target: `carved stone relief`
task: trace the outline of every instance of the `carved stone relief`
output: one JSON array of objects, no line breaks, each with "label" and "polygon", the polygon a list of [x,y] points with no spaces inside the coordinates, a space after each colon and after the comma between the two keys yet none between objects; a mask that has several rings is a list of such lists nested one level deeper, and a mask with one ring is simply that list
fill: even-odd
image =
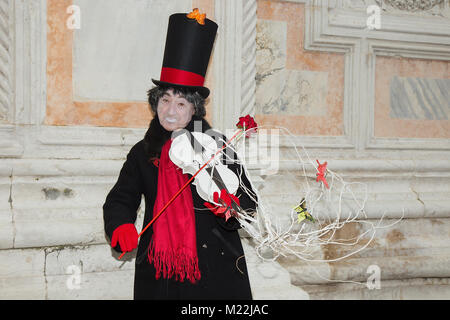
[{"label": "carved stone relief", "polygon": [[365,10],[372,5],[376,5],[380,7],[382,11],[387,13],[415,15],[436,16],[440,16],[450,18],[450,0],[343,0],[342,5],[343,8],[347,8],[355,10]]},{"label": "carved stone relief", "polygon": [[11,94],[10,72],[11,68],[10,46],[11,40],[10,36],[9,19],[9,1],[7,0],[5,1],[1,1],[0,6],[0,75],[0,122],[8,122],[9,109],[11,108],[10,102]]},{"label": "carved stone relief", "polygon": [[381,6],[383,2],[388,5],[394,8],[399,10],[412,12],[429,10],[438,5],[443,3],[445,1],[443,0],[376,0],[377,3]]}]

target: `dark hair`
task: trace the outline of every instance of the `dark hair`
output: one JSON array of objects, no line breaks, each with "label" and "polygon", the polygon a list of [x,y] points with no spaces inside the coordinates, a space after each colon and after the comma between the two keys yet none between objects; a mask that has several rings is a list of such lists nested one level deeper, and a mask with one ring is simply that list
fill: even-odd
[{"label": "dark hair", "polygon": [[157,115],[157,108],[159,100],[168,90],[172,89],[174,95],[178,94],[185,98],[189,102],[193,104],[195,112],[194,115],[200,117],[204,117],[206,114],[205,104],[205,100],[197,91],[193,91],[187,88],[179,87],[163,87],[157,86],[147,91],[148,101],[152,111],[153,115]]},{"label": "dark hair", "polygon": [[148,101],[154,116],[150,123],[149,128],[146,133],[143,140],[144,146],[148,161],[151,161],[160,157],[161,150],[163,145],[172,136],[172,131],[168,131],[162,127],[159,121],[157,110],[159,99],[170,89],[172,89],[174,94],[179,94],[185,98],[189,102],[193,104],[195,112],[191,120],[185,129],[191,132],[194,131],[194,127],[195,121],[201,121],[202,125],[201,127],[203,132],[204,132],[212,128],[207,121],[203,118],[206,114],[205,105],[205,99],[199,94],[183,88],[161,87],[158,86],[148,90]]}]

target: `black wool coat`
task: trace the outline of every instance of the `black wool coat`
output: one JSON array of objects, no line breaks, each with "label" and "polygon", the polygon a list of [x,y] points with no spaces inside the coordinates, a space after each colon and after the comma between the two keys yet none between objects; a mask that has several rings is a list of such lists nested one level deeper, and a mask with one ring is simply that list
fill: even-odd
[{"label": "black wool coat", "polygon": [[[155,279],[155,268],[148,261],[148,249],[153,232],[152,227],[148,228],[140,238],[138,246],[135,264],[134,299],[252,299],[252,296],[244,253],[238,231],[240,226],[236,218],[230,218],[226,223],[224,218],[219,218],[204,206],[204,200],[198,195],[195,185],[190,184],[194,206],[197,243],[197,252],[201,278],[195,285],[186,280],[182,283],[173,279]],[[104,223],[106,235],[111,239],[114,230],[119,226],[126,223],[135,223],[142,194],[145,198],[145,213],[143,227],[153,218],[153,208],[156,197],[158,178],[158,168],[148,158],[144,148],[144,140],[141,140],[131,148],[121,170],[117,181],[106,197],[103,207]],[[256,209],[256,204],[240,188],[237,193],[242,208],[250,211]],[[239,175],[241,168],[239,164],[230,164],[229,168]],[[251,190],[251,186],[243,170],[241,178],[246,187]],[[119,244],[114,249],[121,253]]]}]

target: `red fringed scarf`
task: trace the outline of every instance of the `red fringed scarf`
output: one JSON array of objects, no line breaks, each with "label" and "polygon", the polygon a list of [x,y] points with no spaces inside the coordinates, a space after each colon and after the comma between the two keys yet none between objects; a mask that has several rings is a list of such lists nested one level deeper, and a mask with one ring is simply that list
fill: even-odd
[{"label": "red fringed scarf", "polygon": [[[201,278],[198,262],[196,241],[195,218],[193,201],[190,186],[187,186],[169,206],[165,210],[153,224],[153,236],[148,255],[149,262],[154,264],[156,271],[156,279],[159,279],[162,274],[165,279],[175,276],[177,281],[183,282],[185,278],[194,283]],[[168,153],[173,139],[169,139],[162,148],[161,155],[159,162],[158,176],[157,195],[152,213],[156,215],[172,197],[189,179],[188,175],[182,173],[182,169],[178,168],[170,159]]]}]

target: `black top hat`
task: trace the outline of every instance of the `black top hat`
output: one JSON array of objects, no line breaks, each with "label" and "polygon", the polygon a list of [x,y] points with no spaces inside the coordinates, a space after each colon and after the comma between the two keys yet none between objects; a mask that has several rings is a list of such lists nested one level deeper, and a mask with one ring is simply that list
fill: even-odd
[{"label": "black top hat", "polygon": [[[210,92],[209,89],[203,86],[207,69],[215,38],[218,26],[216,23],[209,19],[193,18],[188,18],[187,13],[178,13],[170,15],[160,81],[152,79],[153,83],[160,86],[171,86],[189,88],[199,92],[202,97],[207,98]],[[196,15],[191,13],[190,15]]]}]

